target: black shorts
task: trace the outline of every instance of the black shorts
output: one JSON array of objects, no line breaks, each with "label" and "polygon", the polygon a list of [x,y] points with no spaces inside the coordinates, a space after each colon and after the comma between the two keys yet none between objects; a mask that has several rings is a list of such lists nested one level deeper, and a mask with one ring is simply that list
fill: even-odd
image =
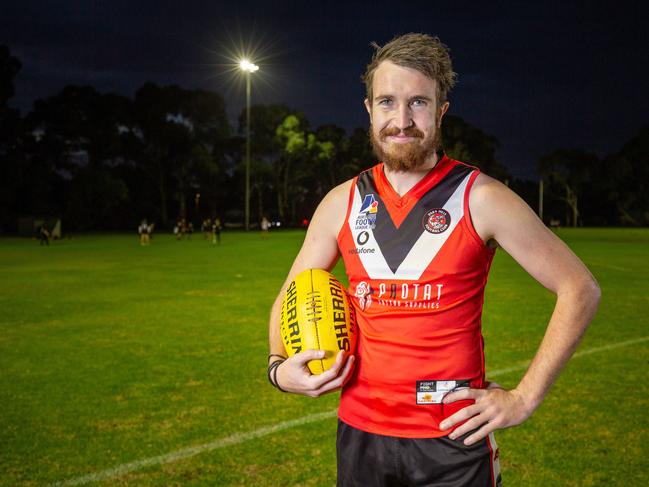
[{"label": "black shorts", "polygon": [[337,436],[337,451],[338,487],[405,487],[416,486],[461,487],[501,487],[497,445],[492,435],[470,446],[463,445],[463,441],[471,432],[453,440],[446,437],[423,439],[400,438],[369,433],[354,428],[339,420]]}]

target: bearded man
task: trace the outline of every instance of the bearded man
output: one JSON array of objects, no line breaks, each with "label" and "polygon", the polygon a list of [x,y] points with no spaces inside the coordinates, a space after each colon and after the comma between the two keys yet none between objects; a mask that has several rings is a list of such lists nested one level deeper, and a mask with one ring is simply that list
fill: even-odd
[{"label": "bearded man", "polygon": [[[422,34],[406,34],[376,49],[364,77],[367,93],[365,105],[370,118],[372,144],[380,163],[330,191],[319,205],[285,283],[271,311],[269,330],[271,381],[281,391],[315,397],[342,387],[337,440],[338,486],[496,486],[501,484],[494,431],[524,422],[539,405],[575,349],[596,310],[600,294],[598,284],[583,264],[538,218],[516,194],[475,167],[449,158],[441,149],[441,129],[455,75],[447,48],[437,38]],[[555,308],[536,356],[517,387],[508,391],[486,380],[481,318],[485,284],[497,246],[509,253],[531,276],[557,295]],[[310,375],[305,363],[324,356],[324,351],[307,350],[286,359],[279,331],[279,314],[284,288],[300,272],[309,268],[331,269],[342,255],[349,280],[349,293],[356,312],[359,334],[355,355],[339,354],[334,367],[320,375]]]}]

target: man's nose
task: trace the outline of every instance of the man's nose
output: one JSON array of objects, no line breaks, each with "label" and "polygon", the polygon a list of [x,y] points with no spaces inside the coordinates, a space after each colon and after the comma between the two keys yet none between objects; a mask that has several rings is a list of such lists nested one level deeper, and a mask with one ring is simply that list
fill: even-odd
[{"label": "man's nose", "polygon": [[405,105],[398,108],[395,120],[395,124],[397,128],[403,130],[413,125],[412,116],[409,105]]}]

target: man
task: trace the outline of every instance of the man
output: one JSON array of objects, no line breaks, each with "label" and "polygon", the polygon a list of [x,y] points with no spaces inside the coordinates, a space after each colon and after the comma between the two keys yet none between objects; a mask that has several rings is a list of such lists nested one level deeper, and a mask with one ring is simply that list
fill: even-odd
[{"label": "man", "polygon": [[[283,288],[304,268],[331,269],[340,255],[344,259],[360,333],[355,356],[339,355],[333,368],[318,376],[309,375],[305,362],[323,356],[323,351],[307,350],[286,359],[278,327],[281,291],[271,311],[269,337],[274,383],[280,390],[315,397],[342,387],[337,444],[338,456],[338,486],[412,485],[500,486],[497,448],[492,432],[522,423],[536,409],[576,347],[596,310],[600,293],[597,283],[579,259],[538,219],[531,209],[505,186],[472,167],[449,158],[441,151],[440,125],[449,106],[446,96],[455,81],[447,49],[438,39],[422,34],[407,34],[377,49],[365,75],[367,98],[364,102],[370,117],[372,146],[382,163],[333,189],[317,208],[303,244]],[[529,274],[557,295],[556,306],[534,360],[517,387],[509,391],[486,381],[481,319],[484,288],[496,245],[508,252]]]},{"label": "man", "polygon": [[150,235],[152,232],[152,227],[150,227],[146,219],[143,219],[140,224],[138,228],[138,233],[140,238],[140,242],[141,246],[145,246],[149,245],[150,241]]},{"label": "man", "polygon": [[38,233],[39,245],[45,245],[49,246],[50,240],[50,233],[43,223],[40,228]]},{"label": "man", "polygon": [[211,218],[208,218],[202,221],[202,230],[204,233],[204,237],[207,241],[210,237],[212,232],[212,225]]},{"label": "man", "polygon": [[211,232],[212,230],[212,243],[213,245],[218,243],[220,246],[221,240],[221,223],[219,218],[215,217],[213,222],[212,225]]},{"label": "man", "polygon": [[269,231],[270,227],[270,221],[265,217],[267,216],[263,216],[260,225],[262,238],[266,239],[268,236]]}]

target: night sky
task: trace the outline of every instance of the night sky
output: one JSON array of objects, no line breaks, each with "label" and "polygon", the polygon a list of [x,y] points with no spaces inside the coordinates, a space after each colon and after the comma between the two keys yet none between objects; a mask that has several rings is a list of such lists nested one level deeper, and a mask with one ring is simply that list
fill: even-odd
[{"label": "night sky", "polygon": [[372,52],[369,42],[385,43],[398,33],[423,32],[438,36],[449,46],[459,80],[449,97],[451,112],[499,139],[501,146],[496,155],[516,177],[535,178],[538,157],[557,148],[579,148],[602,156],[616,151],[649,122],[649,9],[646,2],[615,1],[611,2],[472,2],[444,1],[372,2],[152,1],[3,1],[0,13],[0,43],[6,43],[23,64],[11,104],[27,114],[35,99],[57,94],[66,84],[91,85],[102,92],[115,92],[130,96],[146,81],[219,91],[224,96],[233,126],[245,100],[242,82],[232,71],[232,60],[244,47],[255,52],[251,59],[261,67],[253,79],[253,103],[285,103],[307,115],[313,127],[330,122],[351,131],[355,127],[367,128],[368,118],[363,106],[364,88],[360,79]]}]

